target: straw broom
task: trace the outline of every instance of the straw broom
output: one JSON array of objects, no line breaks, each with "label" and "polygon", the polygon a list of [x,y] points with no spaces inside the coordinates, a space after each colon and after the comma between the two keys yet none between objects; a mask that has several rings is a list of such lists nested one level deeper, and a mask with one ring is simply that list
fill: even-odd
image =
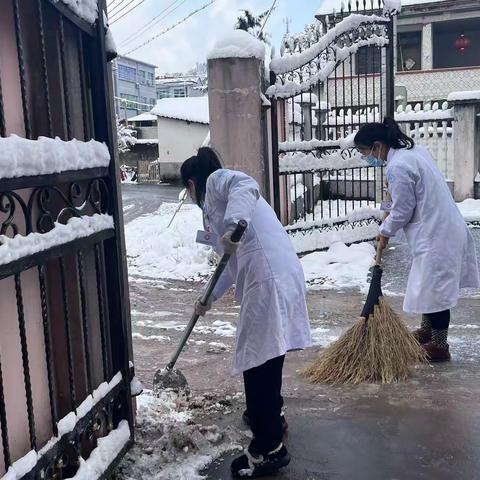
[{"label": "straw broom", "polygon": [[423,348],[402,321],[383,296],[381,288],[382,269],[381,265],[382,250],[379,245],[377,251],[376,264],[373,268],[373,273],[368,295],[360,319],[336,341],[322,352],[318,358],[301,373],[312,383],[324,383],[337,384],[344,383],[357,384],[363,382],[371,382],[392,383],[405,380],[409,375],[412,364],[426,361],[426,355]]}]

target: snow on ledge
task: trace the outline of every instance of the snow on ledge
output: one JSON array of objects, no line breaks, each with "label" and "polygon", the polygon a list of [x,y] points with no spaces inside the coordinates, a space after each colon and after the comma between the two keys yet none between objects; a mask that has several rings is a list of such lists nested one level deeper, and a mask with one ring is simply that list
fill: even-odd
[{"label": "snow on ledge", "polygon": [[103,214],[95,214],[92,216],[72,217],[66,224],[55,223],[55,227],[50,231],[46,233],[31,233],[25,236],[17,235],[11,238],[0,234],[0,265],[4,265],[14,261],[54,247],[59,246],[79,238],[84,238],[101,231],[113,228],[114,226],[113,218],[109,215]]},{"label": "snow on ledge", "polygon": [[113,430],[105,437],[98,439],[98,446],[91,453],[87,460],[80,459],[80,466],[76,474],[71,480],[91,480],[101,477],[129,441],[130,437],[130,428],[127,420],[122,420],[117,428]]},{"label": "snow on ledge", "polygon": [[262,62],[265,58],[265,47],[264,43],[245,31],[241,30],[234,30],[217,41],[207,58],[210,60],[228,58],[256,58]]},{"label": "snow on ledge", "polygon": [[[68,6],[76,15],[89,23],[93,25],[98,17],[98,0],[61,0],[61,2]],[[55,4],[60,0],[54,0]]]},{"label": "snow on ledge", "polygon": [[480,102],[480,90],[475,90],[477,91],[465,91],[453,92],[448,95],[447,100],[449,102],[465,101],[472,100],[479,100]]},{"label": "snow on ledge", "polygon": [[[77,422],[88,414],[91,409],[111,392],[116,386],[120,384],[123,378],[122,373],[118,372],[109,383],[104,382],[86,398],[78,408],[76,412],[71,412],[58,422],[58,437],[52,437],[38,453],[32,450],[14,463],[0,480],[19,480],[32,470],[43,456],[55,445],[59,442],[62,436],[73,431]],[[130,431],[128,422],[122,421],[117,429],[112,431],[107,437],[98,439],[98,447],[91,454],[88,460],[81,463],[81,467],[74,478],[81,479],[90,480],[94,478],[99,478],[109,465],[116,457],[123,447],[128,441],[130,437]],[[90,464],[89,470],[87,472],[90,476],[78,476],[79,474],[83,475],[87,467],[84,466],[82,471],[82,465]],[[94,473],[101,472],[96,475],[92,475]],[[105,469],[101,470],[104,465]]]},{"label": "snow on ledge", "polygon": [[14,135],[0,139],[0,179],[49,174],[72,170],[78,170],[97,167],[108,167],[110,160],[110,154],[105,144],[92,140],[85,142],[74,139],[69,141],[64,141],[59,138],[40,137],[36,140],[30,140]]}]

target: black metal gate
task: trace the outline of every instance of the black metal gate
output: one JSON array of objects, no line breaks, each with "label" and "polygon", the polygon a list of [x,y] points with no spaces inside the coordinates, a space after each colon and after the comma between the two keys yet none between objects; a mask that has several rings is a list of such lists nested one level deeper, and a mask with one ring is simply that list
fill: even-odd
[{"label": "black metal gate", "polygon": [[[20,385],[5,382],[6,375],[12,378],[13,355],[0,340],[0,475],[11,468],[18,479],[60,479],[73,477],[97,447],[111,439],[116,446],[91,478],[106,478],[133,440],[133,417],[130,393],[130,339],[123,228],[112,117],[110,79],[105,47],[104,0],[98,2],[98,17],[94,24],[84,20],[60,0],[0,0],[3,25],[0,42],[12,64],[0,70],[0,138],[13,132],[31,140],[32,165],[43,162],[52,165],[52,159],[34,156],[40,151],[38,136],[65,140],[78,139],[83,149],[91,139],[107,144],[105,165],[86,168],[78,165],[67,168],[58,167],[47,173],[0,176],[0,236],[0,280],[0,292],[3,296],[0,330],[15,316],[17,333],[8,340],[21,354],[21,370],[16,373]],[[85,233],[81,238],[58,235],[42,249],[42,245],[74,217],[85,228],[96,214],[105,220],[104,225]],[[5,252],[8,245],[7,237],[18,241],[17,255],[9,259]],[[28,426],[24,441],[17,433],[21,424]],[[18,407],[24,405],[24,420],[18,416]],[[11,108],[18,92],[18,109]],[[15,170],[15,151],[12,155],[12,169]],[[28,249],[24,240],[34,239]],[[34,329],[37,315],[39,330]]]},{"label": "black metal gate", "polygon": [[[329,15],[321,16],[300,35],[285,37],[281,57],[271,62],[271,85],[267,92],[272,100],[272,187],[275,211],[289,232],[298,240],[297,251],[306,252],[328,247],[333,238],[343,239],[347,244],[375,237],[376,226],[381,216],[377,208],[383,197],[383,170],[367,167],[353,148],[353,137],[358,128],[365,123],[382,121],[384,116],[394,116],[394,12],[384,11],[382,0],[348,1],[348,9]],[[332,237],[333,231],[338,231],[338,237]]]}]

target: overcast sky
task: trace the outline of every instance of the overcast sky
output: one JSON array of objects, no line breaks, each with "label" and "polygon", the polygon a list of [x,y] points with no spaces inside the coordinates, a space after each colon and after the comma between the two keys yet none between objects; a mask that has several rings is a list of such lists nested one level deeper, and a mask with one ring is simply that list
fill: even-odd
[{"label": "overcast sky", "polygon": [[[174,72],[183,72],[195,66],[196,62],[203,62],[216,40],[232,28],[241,9],[248,9],[257,14],[269,9],[273,0],[217,0],[214,4],[191,18],[171,31],[133,52],[128,56],[154,64],[158,67],[157,73]],[[206,3],[206,0],[167,0],[143,0],[140,6],[111,26],[119,53],[124,54],[172,25]],[[312,22],[316,13],[324,0],[277,0],[277,6],[265,29],[272,34],[272,43],[278,51],[280,41],[286,30],[285,17],[290,19],[290,31],[299,33],[306,24]],[[129,38],[170,5],[179,7],[158,23],[148,28],[146,32],[137,38],[124,43]],[[113,0],[113,12],[115,3],[119,3],[123,0]],[[141,1],[135,0],[132,5]],[[125,12],[117,13],[118,17]]]}]

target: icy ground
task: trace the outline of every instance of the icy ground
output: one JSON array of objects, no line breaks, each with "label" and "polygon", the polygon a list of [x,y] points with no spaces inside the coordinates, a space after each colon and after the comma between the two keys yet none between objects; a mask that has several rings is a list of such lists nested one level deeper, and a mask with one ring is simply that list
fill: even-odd
[{"label": "icy ground", "polygon": [[[308,301],[315,347],[307,351],[288,355],[285,370],[284,393],[291,436],[286,440],[295,460],[279,480],[349,478],[376,480],[391,478],[426,479],[474,478],[480,467],[480,448],[471,439],[480,428],[480,418],[475,413],[480,391],[477,374],[480,363],[480,301],[475,292],[467,292],[454,316],[450,339],[454,361],[447,365],[419,367],[407,383],[394,386],[365,385],[357,388],[314,386],[305,384],[298,372],[322,348],[338,337],[358,316],[365,298],[362,293],[373,249],[367,244],[348,248],[339,244],[329,252],[311,257],[311,262],[303,260],[307,279],[311,285]],[[175,401],[168,397],[156,399],[148,392],[138,399],[136,445],[122,464],[120,479],[193,479],[227,480],[230,459],[248,443],[247,428],[240,422],[244,405],[242,379],[230,376],[238,304],[229,295],[200,321],[178,363],[189,382],[193,399]],[[172,210],[162,202],[174,203],[179,192],[172,187],[147,188],[140,185],[125,185],[124,191],[127,243],[130,252],[131,238],[151,249],[157,263],[149,265],[147,256],[138,246],[134,257],[130,257],[130,284],[135,371],[147,389],[151,389],[154,372],[167,363],[191,314],[191,308],[202,283],[181,280],[182,263],[160,257],[174,255],[175,244],[156,242],[169,220],[158,213]],[[400,311],[410,261],[406,244],[399,237],[386,256],[384,284],[395,309]],[[193,222],[195,211],[191,206],[180,215],[175,232],[179,252],[198,226]],[[428,427],[432,417],[442,419],[442,430],[453,439],[454,446]],[[190,261],[187,274],[203,275],[200,265]],[[476,243],[480,247],[480,230],[473,230]],[[418,323],[418,318],[406,318],[411,327]],[[219,461],[202,468],[217,457]]]}]

